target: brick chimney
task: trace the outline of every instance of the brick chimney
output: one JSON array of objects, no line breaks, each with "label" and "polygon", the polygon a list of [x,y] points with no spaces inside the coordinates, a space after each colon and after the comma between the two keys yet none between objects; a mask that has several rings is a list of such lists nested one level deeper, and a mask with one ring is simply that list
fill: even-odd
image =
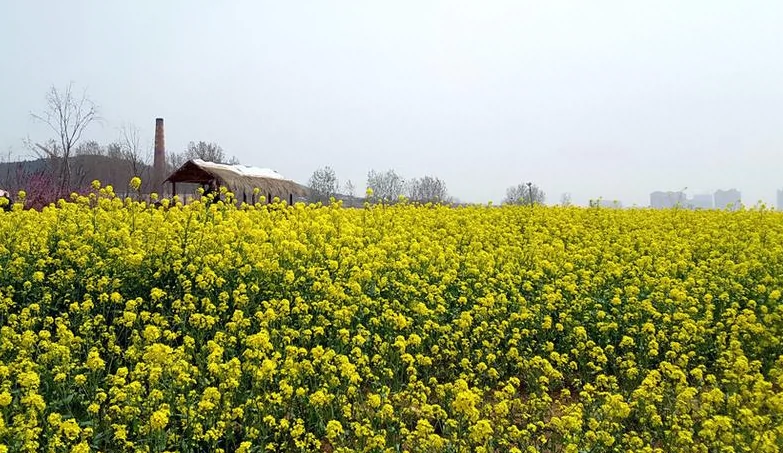
[{"label": "brick chimney", "polygon": [[152,185],[152,190],[162,196],[163,194],[163,182],[166,177],[165,173],[166,169],[165,142],[163,118],[156,118],[156,123],[154,143],[154,153]]}]

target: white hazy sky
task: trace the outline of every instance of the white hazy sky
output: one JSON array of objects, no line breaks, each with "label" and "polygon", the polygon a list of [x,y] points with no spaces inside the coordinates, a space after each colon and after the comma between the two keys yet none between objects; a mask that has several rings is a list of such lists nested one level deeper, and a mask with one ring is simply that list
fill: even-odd
[{"label": "white hazy sky", "polygon": [[687,189],[688,194],[737,187],[745,203],[774,202],[776,190],[783,185],[783,1],[772,1],[453,1],[137,1],[129,2],[0,0],[0,149],[26,155],[21,138],[47,139],[46,129],[31,121],[29,113],[44,108],[44,94],[51,85],[62,87],[72,81],[98,104],[106,123],[88,130],[88,138],[104,143],[115,139],[121,122],[136,123],[151,144],[155,117],[165,117],[167,151],[182,151],[190,140],[215,141],[246,164],[272,168],[303,183],[318,166],[331,165],[342,181],[351,179],[363,190],[367,170],[393,168],[407,178],[432,174],[445,180],[452,194],[467,202],[501,201],[507,187],[528,179],[543,187],[551,204],[567,191],[579,205],[598,197],[647,206],[650,191]]}]

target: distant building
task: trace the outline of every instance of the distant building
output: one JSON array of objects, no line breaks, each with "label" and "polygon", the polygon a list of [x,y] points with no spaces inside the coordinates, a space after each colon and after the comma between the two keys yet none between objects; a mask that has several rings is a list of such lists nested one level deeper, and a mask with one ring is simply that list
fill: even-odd
[{"label": "distant building", "polygon": [[687,204],[689,208],[694,209],[713,209],[714,206],[713,201],[713,195],[709,194],[697,194],[687,200]]},{"label": "distant building", "polygon": [[777,209],[783,211],[783,189],[781,189],[777,191]]},{"label": "distant building", "polygon": [[730,205],[732,210],[738,210],[740,206],[741,202],[741,193],[735,189],[725,190],[720,190],[716,191],[714,195],[714,201],[716,209],[727,209]]},{"label": "distant building", "polygon": [[685,206],[687,201],[685,193],[681,191],[675,192],[669,191],[665,192],[657,191],[650,194],[650,207],[657,209],[672,208],[678,206]]}]

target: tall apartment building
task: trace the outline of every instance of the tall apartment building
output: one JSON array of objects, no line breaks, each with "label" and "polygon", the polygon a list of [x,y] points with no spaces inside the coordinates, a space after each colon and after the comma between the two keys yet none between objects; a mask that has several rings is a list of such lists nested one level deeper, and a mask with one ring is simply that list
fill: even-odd
[{"label": "tall apartment building", "polygon": [[730,205],[732,210],[738,210],[740,206],[741,202],[741,193],[735,189],[725,190],[719,190],[715,192],[714,197],[715,207],[718,209],[727,209]]},{"label": "tall apartment building", "polygon": [[665,192],[657,191],[650,194],[650,206],[657,209],[668,208],[672,208],[676,206],[685,206],[687,201],[685,193],[681,191],[675,192],[669,191]]}]

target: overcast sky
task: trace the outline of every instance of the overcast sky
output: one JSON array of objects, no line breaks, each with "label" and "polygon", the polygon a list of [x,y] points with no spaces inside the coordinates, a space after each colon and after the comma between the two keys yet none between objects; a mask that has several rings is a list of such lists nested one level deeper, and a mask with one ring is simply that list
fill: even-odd
[{"label": "overcast sky", "polygon": [[739,188],[747,205],[760,200],[774,204],[776,190],[783,185],[783,1],[768,1],[464,1],[137,1],[129,2],[0,0],[0,149],[26,154],[21,138],[47,139],[47,130],[31,121],[29,113],[44,108],[47,88],[73,82],[99,104],[105,124],[91,128],[86,136],[103,143],[114,140],[123,121],[137,124],[151,145],[156,117],[165,118],[167,151],[182,151],[190,140],[214,141],[245,164],[272,168],[291,178],[305,183],[314,169],[330,164],[342,181],[351,179],[363,190],[368,170],[393,168],[407,178],[432,174],[445,180],[452,194],[469,202],[501,201],[508,186],[530,180],[542,187],[553,204],[567,191],[579,205],[598,197],[647,206],[650,191],[687,189],[688,194]]}]

